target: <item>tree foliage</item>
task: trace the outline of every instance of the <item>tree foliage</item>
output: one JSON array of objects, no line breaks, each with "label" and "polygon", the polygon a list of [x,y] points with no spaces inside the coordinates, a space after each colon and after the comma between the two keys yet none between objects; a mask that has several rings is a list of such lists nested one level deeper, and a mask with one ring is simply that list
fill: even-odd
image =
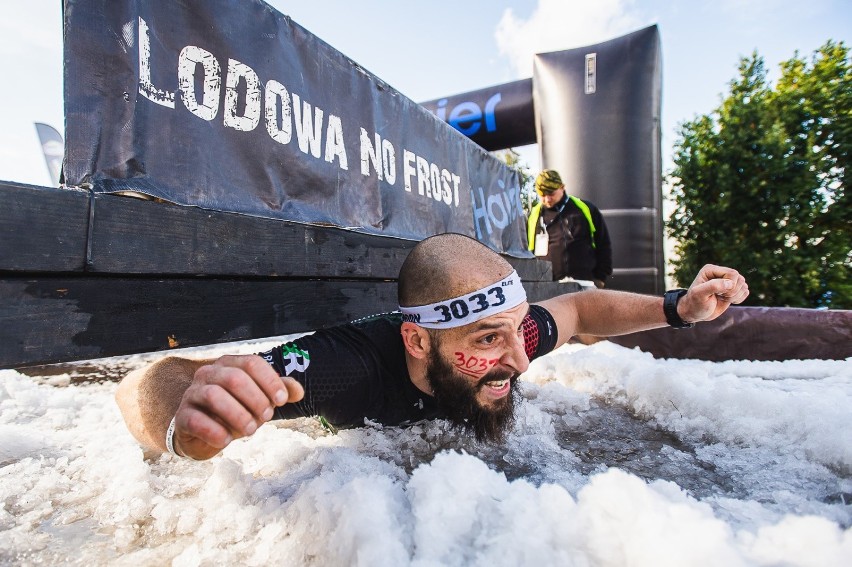
[{"label": "tree foliage", "polygon": [[674,166],[671,176],[675,209],[666,226],[669,233],[677,242],[673,277],[686,285],[703,263],[733,266],[746,276],[751,292],[749,305],[852,308],[852,208],[847,191],[852,130],[852,68],[845,44],[828,42],[813,54],[810,62],[796,55],[781,65],[781,75],[774,88],[768,84],[764,61],[756,52],[739,62],[739,76],[730,83],[730,92],[714,112],[681,124],[675,145]]}]

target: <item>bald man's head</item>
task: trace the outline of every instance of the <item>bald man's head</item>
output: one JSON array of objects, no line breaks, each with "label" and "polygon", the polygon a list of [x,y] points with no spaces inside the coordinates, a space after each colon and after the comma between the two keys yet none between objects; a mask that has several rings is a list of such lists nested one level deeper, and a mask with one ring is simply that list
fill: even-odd
[{"label": "bald man's head", "polygon": [[514,270],[509,263],[495,252],[471,237],[453,233],[447,233],[430,237],[418,243],[412,250],[404,262],[400,271],[398,285],[398,294],[399,304],[406,307],[423,305],[459,296],[484,287],[508,276]]}]

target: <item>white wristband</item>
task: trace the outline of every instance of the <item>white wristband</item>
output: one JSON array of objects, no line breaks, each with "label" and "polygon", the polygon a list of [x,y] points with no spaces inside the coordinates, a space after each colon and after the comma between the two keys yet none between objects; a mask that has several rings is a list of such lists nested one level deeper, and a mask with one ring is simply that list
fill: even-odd
[{"label": "white wristband", "polygon": [[169,453],[177,457],[184,458],[190,460],[197,460],[187,455],[181,455],[177,453],[174,447],[174,443],[175,423],[176,416],[171,419],[171,420],[167,430],[165,440],[167,449]]},{"label": "white wristband", "polygon": [[169,453],[173,454],[172,455],[180,457],[174,450],[174,438],[173,440],[175,429],[175,416],[171,420],[166,433],[165,439],[166,447]]}]

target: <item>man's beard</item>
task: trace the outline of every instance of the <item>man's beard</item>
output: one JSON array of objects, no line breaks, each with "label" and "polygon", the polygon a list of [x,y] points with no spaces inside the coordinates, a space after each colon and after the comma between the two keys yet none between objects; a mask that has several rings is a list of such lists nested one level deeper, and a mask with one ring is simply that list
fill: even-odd
[{"label": "man's beard", "polygon": [[[438,406],[454,426],[473,433],[478,441],[500,442],[505,438],[505,434],[514,423],[515,399],[517,395],[517,373],[495,369],[483,376],[478,383],[473,384],[458,375],[453,366],[442,358],[435,347],[429,352],[426,370],[426,377]],[[505,397],[493,401],[492,407],[483,407],[476,398],[477,394],[489,381],[510,379],[510,391]]]}]

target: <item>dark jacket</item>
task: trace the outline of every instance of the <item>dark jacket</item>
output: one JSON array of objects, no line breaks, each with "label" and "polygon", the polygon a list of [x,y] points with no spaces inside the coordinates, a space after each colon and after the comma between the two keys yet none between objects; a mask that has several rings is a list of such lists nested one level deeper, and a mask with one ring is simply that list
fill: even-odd
[{"label": "dark jacket", "polygon": [[[576,279],[605,281],[608,276],[612,274],[612,249],[607,227],[600,211],[592,202],[581,200],[588,208],[589,217],[595,229],[593,239],[590,223],[583,211],[567,195],[553,208],[545,208],[539,204],[535,206],[528,220],[530,235],[542,232],[541,222],[542,218],[548,234],[548,255],[544,258],[551,261],[554,281],[570,276]],[[533,233],[533,223],[536,229]]]}]

